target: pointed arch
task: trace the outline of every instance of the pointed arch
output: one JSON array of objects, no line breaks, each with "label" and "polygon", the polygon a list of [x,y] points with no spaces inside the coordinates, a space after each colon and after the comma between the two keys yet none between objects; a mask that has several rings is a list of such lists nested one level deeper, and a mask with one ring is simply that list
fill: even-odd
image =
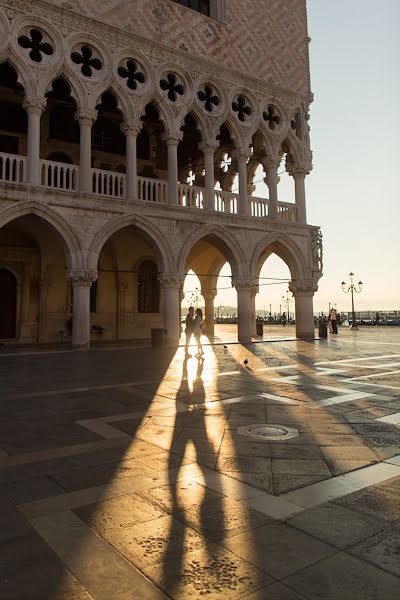
[{"label": "pointed arch", "polygon": [[17,75],[17,83],[23,87],[25,93],[25,97],[29,96],[38,95],[35,89],[34,82],[29,70],[23,61],[12,53],[1,60],[0,59],[0,64],[8,63],[15,71]]},{"label": "pointed arch", "polygon": [[136,215],[121,215],[107,223],[103,228],[98,231],[91,244],[88,255],[89,268],[97,269],[98,260],[103,246],[112,235],[125,227],[132,226],[138,229],[155,251],[160,265],[160,271],[164,273],[174,273],[174,259],[167,241],[161,231],[151,223],[151,221],[143,217]]},{"label": "pointed arch", "polygon": [[271,254],[275,254],[285,262],[290,271],[292,279],[296,279],[307,278],[307,261],[302,249],[291,238],[284,234],[276,232],[272,232],[263,238],[258,244],[253,253],[250,268],[251,276],[257,278],[265,261]]},{"label": "pointed arch", "polygon": [[[147,99],[140,107],[138,112],[140,120],[145,114],[145,110],[148,105],[152,105],[158,111],[159,119],[163,126],[165,131],[169,130],[174,131],[176,127],[174,116],[171,108],[167,104],[164,100],[160,100],[155,94]],[[179,130],[179,127],[176,128]]]},{"label": "pointed arch", "polygon": [[50,207],[34,201],[20,202],[0,211],[0,229],[8,223],[23,216],[31,214],[38,216],[53,227],[59,234],[64,246],[66,257],[67,267],[70,269],[79,269],[84,267],[83,263],[82,248],[80,241],[76,233],[62,216]]},{"label": "pointed arch", "polygon": [[95,109],[102,101],[102,96],[107,93],[111,94],[116,101],[117,109],[122,115],[125,120],[126,120],[132,117],[132,113],[130,100],[126,93],[118,86],[114,86],[112,82],[108,81],[106,84],[102,83],[102,85],[96,88],[93,94],[92,103],[91,108]]},{"label": "pointed arch", "polygon": [[194,104],[187,112],[182,115],[179,121],[179,126],[182,127],[184,126],[186,117],[191,114],[196,124],[196,126],[201,135],[203,141],[207,140],[214,139],[211,124],[202,110]]},{"label": "pointed arch", "polygon": [[178,275],[185,276],[185,266],[190,252],[196,243],[205,238],[209,240],[217,242],[217,246],[228,262],[230,262],[233,276],[247,276],[247,270],[245,257],[239,243],[227,229],[221,226],[212,224],[203,226],[195,231],[189,236],[181,249],[178,259]]},{"label": "pointed arch", "polygon": [[47,77],[43,81],[40,87],[40,94],[44,96],[48,93],[51,92],[53,83],[59,78],[64,80],[68,85],[70,89],[70,95],[75,101],[78,111],[81,109],[88,108],[87,94],[83,85],[76,75],[68,70],[63,68],[58,68],[57,70],[47,73]]}]

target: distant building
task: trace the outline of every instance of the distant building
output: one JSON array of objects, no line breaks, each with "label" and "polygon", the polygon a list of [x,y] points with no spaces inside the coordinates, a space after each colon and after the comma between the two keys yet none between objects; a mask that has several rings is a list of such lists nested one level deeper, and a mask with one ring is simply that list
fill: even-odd
[{"label": "distant building", "polygon": [[[91,337],[115,340],[149,338],[151,327],[164,327],[172,343],[180,334],[180,303],[184,277],[190,268],[199,276],[208,327],[212,331],[217,277],[224,263],[229,260],[238,297],[239,340],[246,343],[255,332],[255,300],[262,263],[274,252],[289,265],[295,299],[297,336],[304,338],[313,337],[313,295],[322,272],[322,250],[319,229],[306,223],[305,178],[312,167],[307,117],[310,99],[306,0],[272,0],[268,2],[229,0],[139,0],[106,2],[75,0],[64,1],[0,0],[0,339],[19,343],[54,342],[71,338],[75,348],[88,348]],[[277,172],[282,156],[294,181],[292,202],[281,202],[278,197]],[[263,164],[270,199],[254,198],[254,172]],[[239,180],[239,193],[231,191],[236,174]]]}]

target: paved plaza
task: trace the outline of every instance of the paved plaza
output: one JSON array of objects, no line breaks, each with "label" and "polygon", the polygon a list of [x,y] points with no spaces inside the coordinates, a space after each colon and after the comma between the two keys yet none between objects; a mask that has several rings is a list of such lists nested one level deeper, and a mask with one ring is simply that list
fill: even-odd
[{"label": "paved plaza", "polygon": [[368,328],[354,332],[344,329],[327,340],[293,341],[293,329],[275,329],[277,339],[244,346],[234,342],[232,332],[220,329],[221,343],[205,346],[205,360],[184,359],[184,350],[96,346],[90,353],[71,352],[65,345],[44,350],[0,348],[0,467],[2,509],[0,515],[0,600],[186,600],[190,598],[266,600],[400,600],[400,331],[395,328]]}]

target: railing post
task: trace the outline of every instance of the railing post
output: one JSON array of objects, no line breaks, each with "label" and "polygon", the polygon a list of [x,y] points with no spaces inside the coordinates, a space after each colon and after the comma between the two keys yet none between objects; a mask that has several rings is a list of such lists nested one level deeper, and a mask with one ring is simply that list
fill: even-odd
[{"label": "railing post", "polygon": [[28,116],[27,152],[27,183],[36,186],[40,184],[40,124],[41,116],[47,104],[47,99],[44,97],[27,97],[24,102],[24,107]]},{"label": "railing post", "polygon": [[92,126],[97,117],[97,110],[81,109],[78,115],[78,120],[80,127],[80,165],[79,180],[80,184],[79,187],[81,192],[86,193],[92,193],[92,187],[91,156],[91,134]]},{"label": "railing post", "polygon": [[168,204],[174,206],[178,205],[178,169],[177,150],[179,142],[183,139],[183,132],[179,131],[168,131],[162,136],[167,145],[168,155]]},{"label": "railing post", "polygon": [[138,195],[137,163],[137,137],[142,127],[143,123],[139,121],[140,122],[130,119],[121,124],[121,129],[126,137],[126,198],[129,200],[138,200]]}]

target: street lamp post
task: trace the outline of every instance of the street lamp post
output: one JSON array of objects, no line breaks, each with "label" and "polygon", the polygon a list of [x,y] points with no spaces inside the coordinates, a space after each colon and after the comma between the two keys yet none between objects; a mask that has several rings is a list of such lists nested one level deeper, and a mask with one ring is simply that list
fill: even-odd
[{"label": "street lamp post", "polygon": [[282,296],[282,302],[285,303],[286,301],[287,313],[287,319],[289,322],[290,318],[290,303],[291,299],[289,297],[289,291],[287,291],[286,294],[286,296]]},{"label": "street lamp post", "polygon": [[354,273],[351,272],[349,275],[350,277],[350,283],[349,285],[344,281],[341,282],[343,292],[346,293],[351,292],[352,308],[352,321],[351,328],[357,330],[358,328],[356,321],[355,315],[354,302],[354,293],[361,293],[363,285],[362,280],[357,283],[358,289],[354,283]]}]

